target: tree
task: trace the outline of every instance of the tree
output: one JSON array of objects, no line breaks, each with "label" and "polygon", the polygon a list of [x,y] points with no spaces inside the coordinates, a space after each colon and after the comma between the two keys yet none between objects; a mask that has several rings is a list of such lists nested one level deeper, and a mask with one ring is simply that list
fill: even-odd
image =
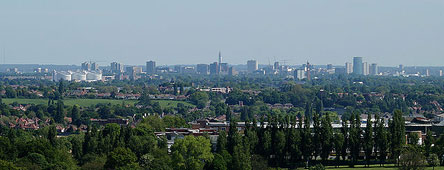
[{"label": "tree", "polygon": [[331,152],[334,143],[333,138],[333,129],[331,123],[330,117],[328,113],[322,118],[321,123],[320,135],[321,151],[321,157],[323,161],[326,161]]},{"label": "tree", "polygon": [[55,126],[53,125],[51,126],[49,126],[47,137],[47,138],[54,147],[56,143],[56,141],[57,131]]},{"label": "tree", "polygon": [[222,153],[222,151],[227,149],[227,139],[226,132],[224,131],[220,131],[219,134],[218,141],[217,139],[216,149],[217,153]]},{"label": "tree", "polygon": [[402,116],[402,112],[399,110],[395,110],[394,112],[393,121],[392,119],[389,123],[389,127],[391,136],[391,154],[393,158],[398,160],[402,150],[402,148],[405,142],[405,124],[404,120]]},{"label": "tree", "polygon": [[340,158],[342,154],[342,149],[344,146],[344,135],[341,133],[336,133],[334,136],[334,147],[336,154],[336,165],[340,166]]},{"label": "tree", "polygon": [[226,109],[226,121],[231,121],[232,116],[232,112],[229,106],[227,106]]},{"label": "tree", "polygon": [[63,96],[64,91],[65,93],[65,87],[64,82],[62,79],[60,82],[59,80],[59,85],[58,92]]},{"label": "tree", "polygon": [[415,170],[424,169],[425,163],[425,159],[424,155],[420,152],[420,149],[414,146],[409,146],[407,147],[402,149],[400,156],[399,162],[400,166],[399,170]]},{"label": "tree", "polygon": [[424,147],[426,155],[426,156],[430,156],[429,155],[431,151],[431,148],[432,144],[436,143],[434,141],[434,137],[432,135],[432,131],[428,130],[430,131],[427,131],[426,138],[424,142],[425,146]]},{"label": "tree", "polygon": [[275,157],[275,161],[278,166],[282,163],[285,156],[284,151],[286,143],[286,139],[285,134],[283,131],[284,130],[279,129],[275,134],[275,137],[272,139],[273,143],[272,147],[273,149],[273,154]]},{"label": "tree", "polygon": [[60,123],[64,123],[64,120],[65,114],[63,101],[59,99],[57,103],[56,112],[55,116],[54,117],[55,122]]},{"label": "tree", "polygon": [[171,148],[173,164],[176,169],[194,169],[198,170],[203,168],[205,164],[212,161],[214,157],[211,151],[211,145],[210,140],[206,138],[201,136],[197,137],[191,136],[187,136],[183,139],[177,139]]},{"label": "tree", "polygon": [[129,149],[120,147],[118,147],[108,154],[106,163],[105,164],[105,168],[110,169],[115,169],[122,168],[130,166],[128,165],[136,164],[137,158],[135,154]]},{"label": "tree", "polygon": [[359,114],[355,113],[352,116],[352,120],[349,121],[351,122],[350,129],[350,139],[349,137],[350,145],[350,151],[352,158],[352,167],[355,165],[358,159],[360,151],[361,151],[361,139],[360,118]]},{"label": "tree", "polygon": [[416,133],[412,132],[408,134],[408,140],[409,144],[416,145],[418,145],[419,135]]},{"label": "tree", "polygon": [[375,145],[377,149],[376,149],[379,153],[379,159],[381,164],[384,164],[387,156],[387,150],[389,146],[389,140],[388,142],[389,135],[385,127],[384,119],[382,117],[380,120],[379,116],[376,116],[375,119],[376,120],[375,125],[376,126],[375,133]]},{"label": "tree", "polygon": [[313,152],[314,159],[316,159],[318,155],[319,157],[321,153],[321,133],[321,122],[319,113],[314,113],[313,118],[313,129],[314,135],[312,139],[313,144],[313,148],[314,154]]},{"label": "tree", "polygon": [[214,160],[212,162],[211,169],[218,170],[227,170],[228,168],[227,162],[225,160],[223,156],[217,153],[215,153],[214,156]]},{"label": "tree", "polygon": [[427,161],[428,165],[433,167],[433,170],[434,170],[434,167],[439,165],[440,162],[438,156],[435,154],[431,154],[427,157]]},{"label": "tree", "polygon": [[204,108],[206,105],[209,99],[209,97],[207,93],[205,92],[196,92],[190,95],[190,101],[194,104],[200,109]]},{"label": "tree", "polygon": [[17,97],[17,93],[16,92],[11,86],[7,86],[5,89],[5,94],[7,98],[15,98]]},{"label": "tree", "polygon": [[366,126],[364,133],[364,137],[363,146],[365,154],[365,158],[367,163],[367,166],[370,166],[370,159],[372,155],[373,151],[374,144],[372,122],[371,120],[372,118],[371,114],[368,114],[368,116]]},{"label": "tree", "polygon": [[310,102],[306,102],[305,111],[305,118],[307,119],[311,119],[312,117],[312,103]]},{"label": "tree", "polygon": [[72,123],[78,126],[82,125],[81,124],[80,115],[80,110],[78,105],[77,104],[73,106],[71,112]]},{"label": "tree", "polygon": [[[301,133],[301,137],[302,141],[300,147],[301,145],[301,149],[300,150],[302,151],[303,155],[305,161],[309,162],[313,151],[312,146],[312,138],[310,125],[309,118],[308,120],[306,116],[304,119],[304,124],[303,133]],[[302,124],[302,121],[300,121],[300,124]]]}]

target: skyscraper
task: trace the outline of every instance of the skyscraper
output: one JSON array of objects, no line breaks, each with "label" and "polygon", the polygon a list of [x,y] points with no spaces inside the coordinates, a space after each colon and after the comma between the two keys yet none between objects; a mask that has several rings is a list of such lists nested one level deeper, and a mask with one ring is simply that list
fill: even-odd
[{"label": "skyscraper", "polygon": [[307,77],[305,76],[306,72],[305,69],[296,69],[294,72],[294,76],[296,80],[301,80]]},{"label": "skyscraper", "polygon": [[247,63],[247,70],[249,73],[253,73],[254,72],[257,70],[258,70],[258,64],[256,60],[248,60]]},{"label": "skyscraper", "polygon": [[353,67],[352,63],[346,62],[345,64],[346,74],[350,74],[353,73]]},{"label": "skyscraper", "polygon": [[212,75],[219,74],[219,72],[218,72],[220,68],[219,69],[219,65],[218,62],[213,62],[215,63],[210,64],[209,69],[210,67],[210,74]]},{"label": "skyscraper", "polygon": [[369,66],[367,62],[363,62],[363,75],[368,75],[369,73]]},{"label": "skyscraper", "polygon": [[91,66],[90,62],[85,62],[81,64],[81,69],[83,70],[90,71],[91,70]]},{"label": "skyscraper", "polygon": [[280,70],[280,63],[279,62],[275,62],[274,65],[274,69],[276,70]]},{"label": "skyscraper", "polygon": [[94,62],[92,62],[90,63],[91,67],[91,70],[95,70],[93,71],[99,70],[99,65]]},{"label": "skyscraper", "polygon": [[222,60],[221,52],[219,50],[218,63],[218,67],[217,68],[218,72],[217,70],[218,74],[221,73],[222,69],[221,67],[223,66],[221,66]]},{"label": "skyscraper", "polygon": [[146,73],[149,74],[155,74],[156,72],[156,62],[154,61],[150,61],[146,62]]},{"label": "skyscraper", "polygon": [[363,66],[362,57],[354,57],[353,60],[353,73],[359,75],[363,75]]},{"label": "skyscraper", "polygon": [[111,72],[114,73],[122,73],[123,71],[123,64],[121,63],[113,62],[110,64],[111,68]]},{"label": "skyscraper", "polygon": [[234,67],[230,67],[228,73],[228,75],[232,76],[236,76],[238,73],[235,69]]},{"label": "skyscraper", "polygon": [[378,67],[376,63],[372,63],[370,67],[370,75],[378,75],[379,74],[378,71]]},{"label": "skyscraper", "polygon": [[197,64],[196,69],[196,70],[198,74],[207,75],[209,71],[209,67],[208,64]]},{"label": "skyscraper", "polygon": [[228,74],[228,70],[229,68],[228,63],[219,63],[219,69],[220,67],[219,73],[222,74]]}]

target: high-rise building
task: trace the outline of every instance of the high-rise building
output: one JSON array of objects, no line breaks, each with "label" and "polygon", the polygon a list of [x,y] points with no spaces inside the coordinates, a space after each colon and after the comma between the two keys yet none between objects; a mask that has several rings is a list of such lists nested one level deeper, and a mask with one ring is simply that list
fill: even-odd
[{"label": "high-rise building", "polygon": [[91,67],[91,71],[92,70],[96,71],[99,70],[99,65],[97,63],[93,62],[90,63]]},{"label": "high-rise building", "polygon": [[367,62],[363,62],[363,68],[362,66],[363,70],[363,75],[368,75],[369,73],[369,66]]},{"label": "high-rise building", "polygon": [[401,63],[399,66],[399,72],[403,72],[404,71],[404,67]]},{"label": "high-rise building", "polygon": [[91,63],[89,62],[85,62],[81,64],[81,69],[84,70],[88,71],[91,70]]},{"label": "high-rise building", "polygon": [[346,74],[350,74],[353,73],[353,67],[352,63],[346,62],[345,65]]},{"label": "high-rise building", "polygon": [[252,73],[256,71],[257,69],[258,71],[258,62],[255,60],[248,60],[247,63],[247,71],[250,73]]},{"label": "high-rise building", "polygon": [[329,70],[333,69],[333,65],[331,64],[327,64],[327,70]]},{"label": "high-rise building", "polygon": [[274,68],[275,70],[279,70],[280,68],[280,63],[279,62],[275,62],[274,64]]},{"label": "high-rise building", "polygon": [[229,68],[228,63],[219,63],[219,69],[220,67],[219,73],[222,74],[223,73],[224,74],[228,74],[228,70]]},{"label": "high-rise building", "polygon": [[130,79],[135,80],[139,78],[140,76],[138,74],[142,73],[142,67],[132,66],[130,67],[126,67],[126,75],[127,73],[130,77]]},{"label": "high-rise building", "polygon": [[155,74],[156,72],[156,62],[154,61],[150,61],[146,62],[146,73],[149,74]]},{"label": "high-rise building", "polygon": [[359,75],[363,75],[363,66],[362,57],[354,57],[353,60],[353,73]]},{"label": "high-rise building", "polygon": [[219,74],[218,70],[219,72],[219,66],[218,62],[213,62],[215,63],[210,64],[209,68],[210,70],[210,74],[215,75],[215,74]]},{"label": "high-rise building", "polygon": [[221,66],[222,68],[221,63],[222,65],[222,58],[221,53],[219,50],[218,63],[219,64],[217,70],[218,68],[218,72],[219,74],[222,70]]},{"label": "high-rise building", "polygon": [[237,75],[238,73],[235,69],[234,67],[230,67],[228,73],[228,75],[233,76]]},{"label": "high-rise building", "polygon": [[196,69],[196,70],[198,74],[207,75],[209,71],[209,67],[208,64],[197,64]]},{"label": "high-rise building", "polygon": [[111,72],[114,73],[122,73],[123,71],[123,64],[121,63],[113,62],[110,64],[111,68]]},{"label": "high-rise building", "polygon": [[378,67],[376,63],[372,63],[370,67],[370,75],[378,75],[379,74],[378,71]]},{"label": "high-rise building", "polygon": [[443,70],[439,70],[439,76],[443,76]]},{"label": "high-rise building", "polygon": [[301,80],[305,78],[306,78],[306,73],[305,69],[296,69],[294,72],[294,76],[296,80]]}]

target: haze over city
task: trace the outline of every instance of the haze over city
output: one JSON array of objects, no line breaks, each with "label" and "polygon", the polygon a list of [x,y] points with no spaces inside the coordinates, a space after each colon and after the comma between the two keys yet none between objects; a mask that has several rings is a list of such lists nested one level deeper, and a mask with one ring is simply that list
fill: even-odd
[{"label": "haze over city", "polygon": [[236,64],[245,64],[248,59],[255,59],[261,64],[287,59],[287,64],[302,64],[308,60],[312,63],[342,65],[354,56],[364,57],[370,63],[394,66],[401,64],[412,65],[443,66],[444,60],[444,1],[433,0],[355,1],[350,0],[324,1],[221,1],[217,2],[203,1],[134,1],[130,2],[112,1],[4,1],[0,2],[0,48],[1,64],[78,64],[88,60],[96,61],[101,65],[109,65],[113,60],[127,64],[143,64],[148,60],[155,60],[160,65],[209,63],[217,60],[219,49],[225,62]]}]

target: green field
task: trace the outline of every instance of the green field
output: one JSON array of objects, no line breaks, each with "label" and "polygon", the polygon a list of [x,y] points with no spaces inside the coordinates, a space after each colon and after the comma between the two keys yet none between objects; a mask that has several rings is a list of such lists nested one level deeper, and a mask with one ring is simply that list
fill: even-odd
[{"label": "green field", "polygon": [[[134,105],[138,101],[136,100],[123,100],[103,99],[64,99],[64,104],[67,105],[71,106],[77,104],[80,106],[84,107],[94,105],[101,103],[107,104],[109,103],[113,105],[122,104],[123,102],[126,104]],[[23,99],[15,98],[11,99],[9,98],[6,98],[2,99],[5,104],[12,104],[10,103],[16,102],[20,104],[46,104],[48,103],[48,99]],[[190,106],[194,107],[195,106],[191,104],[183,101],[163,100],[153,100],[153,102],[159,102],[161,106],[161,107],[165,108],[166,107],[176,107],[178,103],[182,103],[188,106]]]},{"label": "green field", "polygon": [[[388,164],[384,166],[386,167],[381,167],[378,165],[372,165],[369,167],[364,167],[364,165],[358,165],[353,168],[346,166],[341,166],[338,168],[336,168],[332,166],[329,166],[325,169],[338,170],[351,170],[355,169],[370,170],[395,170],[399,169],[393,165]],[[444,167],[436,167],[433,169],[438,170],[444,170]],[[426,167],[425,170],[431,170],[434,168],[430,167]]]}]

